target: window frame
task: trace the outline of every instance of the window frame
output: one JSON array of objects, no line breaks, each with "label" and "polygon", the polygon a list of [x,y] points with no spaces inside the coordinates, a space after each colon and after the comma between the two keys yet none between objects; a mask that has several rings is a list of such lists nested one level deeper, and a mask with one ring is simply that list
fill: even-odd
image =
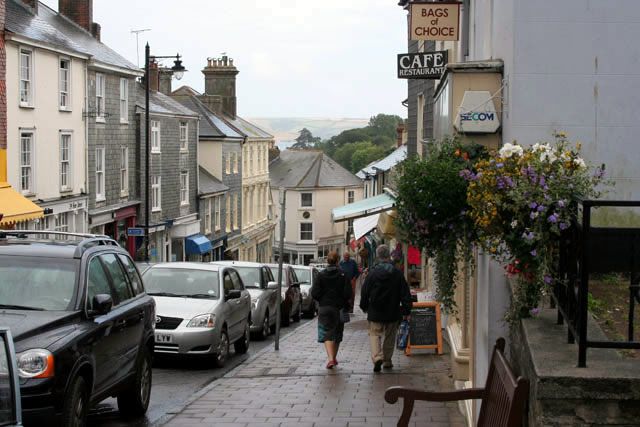
[{"label": "window frame", "polygon": [[[162,189],[161,175],[151,175],[151,212],[160,212],[162,209],[162,204],[161,202],[162,196],[161,187]],[[156,197],[153,195],[157,193]],[[157,183],[153,182],[157,180]]]},{"label": "window frame", "polygon": [[[305,209],[310,209],[314,208],[314,193],[312,192],[300,192],[300,208]],[[303,196],[309,194],[311,197],[310,205],[305,205],[303,201]]]},{"label": "window frame", "polygon": [[[180,206],[189,206],[189,171],[181,171],[179,176],[180,194]],[[183,186],[184,183],[184,188]]]},{"label": "window frame", "polygon": [[240,229],[240,209],[238,204],[239,200],[239,197],[237,191],[234,195],[235,219],[234,217],[234,230],[239,229]]},{"label": "window frame", "polygon": [[222,196],[215,196],[214,199],[214,231],[220,231],[221,229],[221,212]]},{"label": "window frame", "polygon": [[206,198],[206,203],[204,209],[204,228],[205,234],[210,234],[212,230],[211,224],[212,214],[212,198],[208,198],[207,200]]},{"label": "window frame", "polygon": [[347,203],[350,204],[355,202],[355,190],[348,190],[347,193]]},{"label": "window frame", "polygon": [[231,174],[231,154],[233,153],[229,153],[226,155],[225,162],[225,171],[227,175]]},{"label": "window frame", "polygon": [[161,153],[161,124],[159,120],[150,120],[151,142],[151,153]]},{"label": "window frame", "polygon": [[[180,121],[179,124],[179,131],[180,151],[183,152],[187,152],[190,150],[188,149],[189,139],[188,135],[189,123],[186,121]],[[184,130],[184,134],[183,136],[183,132]]]},{"label": "window frame", "polygon": [[119,175],[120,183],[120,196],[124,197],[128,196],[129,192],[129,146],[120,146],[120,171]]},{"label": "window frame", "polygon": [[[106,200],[106,181],[105,176],[106,170],[105,166],[106,156],[106,147],[96,147],[96,151],[95,153],[96,157],[95,162],[95,179],[96,177],[95,191],[96,201],[98,202]],[[98,192],[100,185],[102,192]],[[99,164],[101,164],[102,168],[98,168]]]},{"label": "window frame", "polygon": [[[73,152],[72,148],[73,144],[72,132],[68,131],[60,131],[59,136],[59,160],[60,192],[68,192],[73,190],[72,156]],[[67,159],[63,160],[63,141],[68,137],[66,152],[67,150]],[[66,161],[67,173],[63,174],[63,165]],[[66,185],[63,181],[63,175],[66,177]]]},{"label": "window frame", "polygon": [[226,224],[225,225],[225,229],[227,233],[231,231],[231,197],[232,197],[230,193],[227,193],[225,197],[226,210],[225,215]]},{"label": "window frame", "polygon": [[[33,108],[34,106],[34,72],[35,68],[34,63],[34,51],[35,50],[23,47],[19,47],[18,52],[18,79],[19,83],[18,88],[18,99],[20,107]],[[22,61],[24,55],[28,58],[28,66],[26,67],[28,75],[26,79],[23,79],[23,65]],[[26,90],[24,90],[26,100],[23,99],[23,90],[22,83],[26,81]]]},{"label": "window frame", "polygon": [[[300,220],[298,229],[299,231],[299,241],[304,242],[310,242],[314,241],[314,225],[313,221],[301,221]],[[303,231],[302,229],[303,225],[310,225],[312,230],[308,231]],[[311,233],[311,238],[309,239],[304,239],[303,237],[303,233]]]},{"label": "window frame", "polygon": [[106,75],[102,73],[96,73],[95,85],[95,89],[96,107],[95,106],[96,122],[106,123]]},{"label": "window frame", "polygon": [[122,77],[120,79],[119,111],[121,124],[128,124],[129,122],[129,79]]},{"label": "window frame", "polygon": [[55,215],[54,216],[54,230],[57,231],[64,232],[68,232],[69,230],[69,222],[68,213],[70,212],[61,212]]},{"label": "window frame", "polygon": [[[20,129],[19,151],[18,156],[19,154],[20,186],[20,192],[24,195],[31,195],[35,194],[35,131],[31,129]],[[24,165],[23,160],[27,158],[23,155],[23,140],[26,134],[30,136],[28,137],[29,143],[29,153],[28,157],[29,163]],[[25,176],[24,171],[25,169],[29,171],[28,176],[28,180],[29,184],[27,189],[23,184]]]},{"label": "window frame", "polygon": [[[113,306],[116,307],[134,300],[137,295],[134,291],[131,284],[128,272],[124,267],[118,256],[118,254],[114,252],[103,252],[98,255],[99,260],[102,265],[105,272],[110,280],[110,285],[112,292],[112,299],[114,296]],[[125,283],[126,288],[130,294],[129,298],[121,299],[121,297],[116,286],[115,279],[104,258],[108,256],[113,256],[116,264],[120,269]]]},{"label": "window frame", "polygon": [[[59,86],[58,95],[59,93],[58,102],[59,110],[64,111],[72,111],[71,100],[71,66],[72,62],[70,58],[66,57],[59,57],[58,64],[59,65],[58,70],[58,80]],[[63,62],[67,64],[66,73],[66,92],[63,88],[63,75],[65,72],[62,66]],[[63,95],[66,100],[65,104],[63,101]]]}]

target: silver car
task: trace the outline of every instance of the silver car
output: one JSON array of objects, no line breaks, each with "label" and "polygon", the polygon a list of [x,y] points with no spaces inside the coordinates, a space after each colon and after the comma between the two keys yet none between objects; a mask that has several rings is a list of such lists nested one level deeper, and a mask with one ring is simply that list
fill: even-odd
[{"label": "silver car", "polygon": [[231,266],[237,271],[242,279],[245,286],[251,296],[251,319],[250,332],[258,334],[261,339],[265,339],[271,332],[275,326],[277,317],[277,283],[275,282],[270,269],[264,264],[252,262],[232,261],[218,261],[211,263],[216,265]]},{"label": "silver car", "polygon": [[251,308],[250,294],[244,287],[242,280],[234,268],[202,263],[180,262],[156,264],[147,269],[143,276],[145,287],[156,303],[155,353],[179,355],[205,355],[212,356],[216,366],[223,367],[229,354],[230,343],[234,343],[235,352],[241,354],[248,352],[250,334],[249,327]]},{"label": "silver car", "polygon": [[292,265],[297,277],[300,282],[300,288],[302,300],[302,310],[304,317],[313,318],[317,312],[317,303],[311,295],[311,288],[316,281],[319,273],[318,269],[312,266]]}]

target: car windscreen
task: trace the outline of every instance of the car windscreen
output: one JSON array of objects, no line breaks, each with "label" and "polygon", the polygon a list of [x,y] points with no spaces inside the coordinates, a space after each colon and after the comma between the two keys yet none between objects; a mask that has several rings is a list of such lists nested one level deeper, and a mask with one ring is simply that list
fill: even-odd
[{"label": "car windscreen", "polygon": [[0,255],[0,308],[62,311],[73,310],[76,292],[78,260],[71,259]]},{"label": "car windscreen", "polygon": [[305,282],[310,285],[311,284],[310,271],[309,269],[303,268],[295,268],[294,266],[294,270],[299,281],[301,282]]},{"label": "car windscreen", "polygon": [[245,288],[260,288],[261,280],[260,275],[260,271],[259,267],[242,267],[234,266],[234,268],[239,274],[244,284]]},{"label": "car windscreen", "polygon": [[168,296],[202,298],[219,298],[219,277],[217,271],[179,268],[150,268],[143,274],[143,279],[147,294],[154,296]]}]

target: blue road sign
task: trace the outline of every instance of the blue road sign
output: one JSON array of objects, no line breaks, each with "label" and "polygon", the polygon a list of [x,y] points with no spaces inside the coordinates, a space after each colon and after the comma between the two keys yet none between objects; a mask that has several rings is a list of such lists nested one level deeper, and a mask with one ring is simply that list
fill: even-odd
[{"label": "blue road sign", "polygon": [[127,235],[131,237],[134,236],[143,236],[145,235],[145,231],[144,228],[127,228]]}]

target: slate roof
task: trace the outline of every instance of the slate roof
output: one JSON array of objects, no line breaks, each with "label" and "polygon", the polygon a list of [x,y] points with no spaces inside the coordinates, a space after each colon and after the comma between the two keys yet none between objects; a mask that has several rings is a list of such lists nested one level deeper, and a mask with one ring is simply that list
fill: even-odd
[{"label": "slate roof", "polygon": [[368,175],[376,175],[380,171],[385,172],[391,169],[401,162],[406,159],[407,153],[407,145],[403,145],[399,147],[390,154],[384,158],[380,160],[371,163],[361,170],[355,175],[363,179]]},{"label": "slate roof", "polygon": [[[190,109],[168,96],[160,92],[154,91],[150,91],[149,101],[151,113],[199,117],[198,113]],[[136,91],[137,94],[136,105],[143,110],[145,109],[145,92],[143,87],[139,84],[139,90]]]},{"label": "slate roof", "polygon": [[199,166],[199,188],[198,195],[205,195],[219,193],[228,191],[229,187],[223,184],[222,182],[212,175],[201,166]]},{"label": "slate roof", "polygon": [[93,37],[90,33],[67,18],[51,9],[43,3],[38,4],[38,12],[35,16],[31,9],[22,4],[20,0],[6,0],[6,31],[49,46],[64,49],[85,56],[89,56],[91,61],[117,67],[126,72],[131,72],[142,76],[142,71],[135,65],[104,44]]},{"label": "slate roof", "polygon": [[201,117],[199,131],[200,137],[206,137],[233,138],[242,139],[244,136],[216,115],[211,112],[197,97],[192,96],[177,95],[173,97],[175,100],[191,110],[197,112]]},{"label": "slate roof", "polygon": [[354,186],[362,186],[362,181],[321,151],[309,150],[285,150],[280,153],[279,157],[273,160],[269,166],[271,185],[274,188],[282,187],[291,188],[341,187]]},{"label": "slate roof", "polygon": [[274,137],[270,134],[251,123],[237,116],[234,120],[230,117],[225,115],[223,117],[225,121],[226,121],[243,134],[249,138],[273,139]]}]

